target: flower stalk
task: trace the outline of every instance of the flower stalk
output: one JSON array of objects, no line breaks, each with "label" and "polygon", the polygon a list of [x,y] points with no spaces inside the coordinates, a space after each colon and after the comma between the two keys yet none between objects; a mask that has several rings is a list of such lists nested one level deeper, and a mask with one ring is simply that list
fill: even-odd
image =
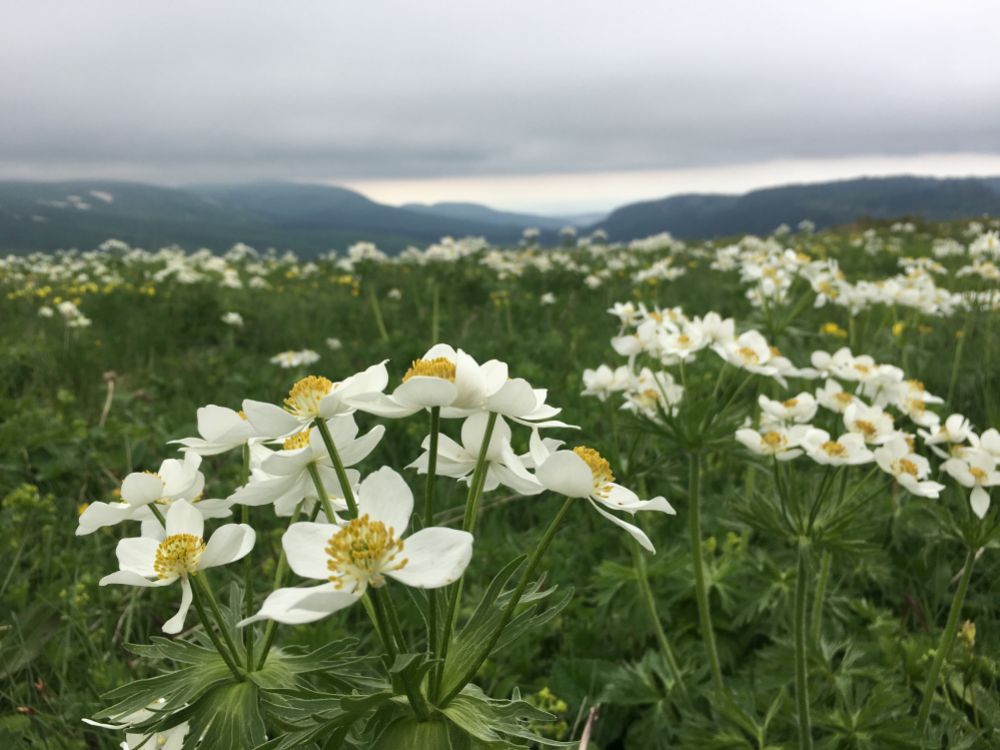
[{"label": "flower stalk", "polygon": [[[358,513],[357,505],[350,482],[347,476],[345,468],[325,420],[317,417],[314,422],[319,431],[325,446],[330,456],[339,483],[344,494],[345,500],[352,517],[357,517]],[[333,522],[332,516],[328,512],[328,519]],[[329,503],[327,496],[327,504]]]},{"label": "flower stalk", "polygon": [[799,746],[801,750],[812,750],[813,746],[808,689],[808,673],[806,643],[806,623],[807,578],[808,572],[807,559],[809,540],[805,538],[800,538],[797,554],[797,568],[793,626],[795,650],[795,687],[799,733]]},{"label": "flower stalk", "polygon": [[943,664],[949,653],[958,631],[958,622],[965,596],[967,592],[976,555],[974,548],[970,544],[959,583],[952,601],[946,625],[940,637],[933,662],[924,686],[922,701],[918,713],[917,728],[922,732],[925,728],[929,718],[930,708]]},{"label": "flower stalk", "polygon": [[714,687],[719,694],[723,694],[725,690],[715,639],[708,594],[706,586],[700,515],[700,497],[701,463],[699,454],[692,452],[689,456],[689,531],[695,583],[695,591],[702,637],[708,658]]}]

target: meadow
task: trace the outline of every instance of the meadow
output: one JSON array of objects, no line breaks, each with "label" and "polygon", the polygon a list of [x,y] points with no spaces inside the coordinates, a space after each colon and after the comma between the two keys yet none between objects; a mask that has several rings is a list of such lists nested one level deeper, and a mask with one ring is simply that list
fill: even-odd
[{"label": "meadow", "polygon": [[[989,499],[1000,454],[997,223],[885,223],[814,233],[809,226],[723,242],[686,244],[664,234],[625,245],[567,235],[561,248],[493,247],[475,239],[451,240],[389,258],[367,243],[313,259],[237,246],[225,253],[139,250],[112,240],[94,251],[7,257],[0,269],[0,747],[95,748],[131,747],[486,748],[557,746],[611,748],[995,748],[1000,746],[1000,608],[995,587],[1000,523]],[[301,557],[313,538],[322,538],[316,562]],[[179,589],[195,609],[178,622]]]}]

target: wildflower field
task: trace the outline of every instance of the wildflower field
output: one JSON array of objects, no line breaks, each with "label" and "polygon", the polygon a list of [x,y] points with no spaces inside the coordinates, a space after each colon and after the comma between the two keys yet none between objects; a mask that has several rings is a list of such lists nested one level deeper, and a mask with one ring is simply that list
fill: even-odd
[{"label": "wildflower field", "polygon": [[367,243],[311,260],[239,245],[224,253],[140,250],[111,240],[95,251],[7,257],[0,271],[0,748],[366,748],[837,748],[1000,748],[1000,602],[996,594],[1000,525],[990,497],[1000,480],[999,240],[996,223],[865,225],[815,233],[809,227],[711,244],[684,243],[662,235],[624,245],[566,235],[562,247],[497,248],[475,239],[451,240],[389,258]]}]

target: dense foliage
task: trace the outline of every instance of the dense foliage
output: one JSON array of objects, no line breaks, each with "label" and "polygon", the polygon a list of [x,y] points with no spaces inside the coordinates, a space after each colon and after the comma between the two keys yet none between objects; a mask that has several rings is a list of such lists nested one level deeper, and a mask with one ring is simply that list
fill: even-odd
[{"label": "dense foliage", "polygon": [[[0,405],[5,416],[0,426],[0,746],[117,747],[121,734],[81,722],[85,716],[113,724],[166,698],[190,707],[188,742],[217,748],[244,716],[254,716],[256,739],[300,731],[326,716],[335,728],[322,741],[393,747],[394,736],[471,748],[587,738],[589,748],[793,748],[806,733],[822,748],[995,748],[1000,740],[1000,606],[991,590],[997,574],[997,509],[970,506],[970,492],[944,464],[990,451],[988,429],[1000,425],[997,320],[1000,241],[988,226],[898,225],[815,233],[808,228],[716,246],[684,244],[663,236],[616,247],[592,237],[549,251],[530,244],[504,251],[473,240],[446,242],[390,260],[368,245],[310,262],[236,247],[224,256],[140,251],[112,242],[95,252],[31,256],[0,261]],[[340,380],[387,358],[391,392],[411,364],[440,341],[484,361],[496,358],[562,408],[559,418],[582,430],[544,429],[544,436],[593,447],[608,460],[618,482],[645,498],[662,494],[678,512],[634,517],[658,552],[650,556],[625,533],[577,501],[542,556],[544,579],[521,610],[537,617],[483,664],[464,699],[477,708],[445,714],[472,737],[465,743],[382,711],[371,695],[395,696],[394,711],[406,703],[405,678],[374,683],[381,643],[362,606],[345,609],[314,624],[277,628],[275,657],[252,683],[230,682],[205,628],[192,617],[184,634],[165,641],[160,630],[176,606],[177,591],[97,585],[114,567],[116,542],[135,531],[121,524],[74,536],[88,503],[116,502],[124,477],[180,455],[168,441],[197,435],[196,408],[211,403],[239,410],[245,398],[278,404],[297,380],[314,373]],[[930,434],[902,447],[931,460],[919,491],[879,464],[840,470],[800,456],[779,463],[739,431],[760,428],[761,445],[808,453],[808,444],[768,426],[768,411],[837,380],[873,405],[904,377],[920,381],[921,404],[896,415],[899,429]],[[530,554],[563,501],[551,492],[527,495],[502,486],[483,495],[459,618],[476,620],[475,603],[491,597],[490,580],[520,556]],[[245,615],[241,586],[251,581],[254,612],[271,592],[286,520],[252,507],[256,544],[248,560],[212,572],[225,628]],[[418,458],[429,425],[423,412],[400,423],[357,413],[363,430],[385,422],[386,435],[358,469],[395,466],[419,496],[425,478],[403,468]],[[709,313],[734,321],[736,335],[758,331],[765,348],[748,360],[753,340],[728,349],[721,338],[688,359],[664,349],[663,336],[703,332]],[[228,498],[245,482],[237,454],[204,458],[205,498]],[[468,487],[441,476],[434,525],[462,528]],[[424,598],[389,584],[412,642],[422,638]],[[901,376],[871,387],[836,370],[859,366]],[[390,675],[433,681],[434,666],[396,660]],[[821,407],[813,425],[837,437],[842,416]],[[514,454],[530,455],[530,428],[512,431]],[[497,731],[494,745],[472,730],[479,719]],[[459,421],[443,419],[441,431],[459,441]],[[643,340],[643,323],[655,327],[656,345]],[[863,440],[876,454],[892,441]],[[185,694],[193,683],[220,687]]]}]

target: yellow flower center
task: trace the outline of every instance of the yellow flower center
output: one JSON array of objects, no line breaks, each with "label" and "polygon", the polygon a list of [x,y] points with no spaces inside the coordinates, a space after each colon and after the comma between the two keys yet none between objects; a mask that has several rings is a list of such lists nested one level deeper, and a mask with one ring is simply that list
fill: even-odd
[{"label": "yellow flower center", "polygon": [[877,429],[872,422],[865,420],[856,420],[853,422],[855,429],[863,433],[868,438],[874,437],[877,433]]},{"label": "yellow flower center", "polygon": [[595,492],[599,495],[606,495],[610,490],[615,478],[608,461],[595,450],[585,446],[577,446],[571,450],[586,463],[592,474]]},{"label": "yellow flower center", "polygon": [[918,476],[918,469],[915,463],[906,458],[902,458],[897,461],[897,466],[900,473],[905,473],[915,477]]},{"label": "yellow flower center", "polygon": [[158,576],[162,579],[173,577],[182,577],[197,572],[198,562],[206,547],[201,537],[189,534],[175,534],[167,537],[160,543],[155,554],[154,569]]},{"label": "yellow flower center", "polygon": [[853,366],[854,369],[863,374],[869,373],[871,368],[864,364],[855,363]]},{"label": "yellow flower center", "polygon": [[761,436],[762,443],[770,448],[778,448],[784,445],[786,441],[785,437],[780,432],[774,431],[768,431]]},{"label": "yellow flower center", "polygon": [[976,467],[970,467],[969,470],[970,474],[978,481],[986,480],[987,474],[983,469]]},{"label": "yellow flower center", "polygon": [[682,346],[686,346],[690,344],[691,340],[689,336],[685,334],[680,334],[677,338],[677,343]]},{"label": "yellow flower center", "polygon": [[759,356],[754,350],[748,347],[740,347],[737,352],[745,362],[752,364],[755,364],[759,362]]},{"label": "yellow flower center", "polygon": [[783,402],[783,406],[787,409],[791,409],[797,406],[799,402],[797,398],[793,398],[787,400]]},{"label": "yellow flower center", "polygon": [[821,446],[822,450],[830,456],[842,456],[846,454],[846,448],[838,442],[834,441],[826,441]]},{"label": "yellow flower center", "polygon": [[293,450],[302,448],[309,445],[310,435],[309,430],[305,430],[285,439],[282,446],[284,450]]},{"label": "yellow flower center", "polygon": [[846,406],[852,403],[854,399],[853,395],[851,393],[842,390],[833,395],[836,401]]},{"label": "yellow flower center", "polygon": [[925,386],[923,382],[919,380],[915,379],[911,379],[904,382],[912,389],[918,391],[925,391]]},{"label": "yellow flower center", "polygon": [[319,415],[320,401],[330,393],[334,386],[333,382],[322,376],[308,376],[295,383],[284,402],[286,410],[298,417],[311,419]]},{"label": "yellow flower center", "polygon": [[240,409],[237,413],[241,420],[245,421],[249,420],[244,410]]},{"label": "yellow flower center", "polygon": [[403,568],[408,562],[407,558],[397,559],[404,547],[403,541],[395,536],[393,527],[386,528],[382,521],[374,521],[366,514],[350,521],[331,537],[325,549],[328,556],[327,569],[331,573],[329,580],[339,589],[347,588],[352,592],[363,591],[368,584],[378,588],[385,583],[383,573]]},{"label": "yellow flower center", "polygon": [[449,381],[454,382],[456,378],[456,365],[450,360],[444,357],[438,357],[431,359],[418,359],[413,361],[411,366],[404,375],[402,379],[404,383],[414,376],[434,377]]},{"label": "yellow flower center", "polygon": [[924,401],[920,399],[910,399],[908,403],[910,412],[919,414],[926,411],[926,405]]}]

